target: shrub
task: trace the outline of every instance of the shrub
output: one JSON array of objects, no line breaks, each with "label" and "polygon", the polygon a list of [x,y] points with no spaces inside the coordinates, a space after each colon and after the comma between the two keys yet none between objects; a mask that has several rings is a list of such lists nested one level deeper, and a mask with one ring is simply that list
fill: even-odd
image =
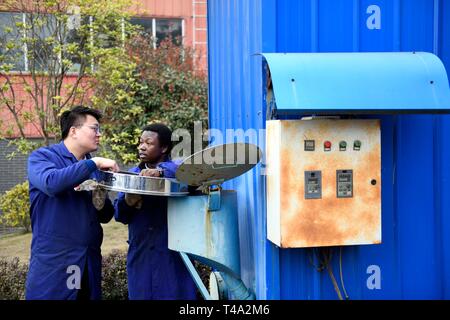
[{"label": "shrub", "polygon": [[103,257],[102,264],[102,300],[127,300],[128,298],[127,276],[126,265],[126,252],[121,251],[117,250],[113,250],[109,255]]},{"label": "shrub", "polygon": [[20,263],[18,257],[11,260],[3,258],[0,258],[0,300],[20,300],[25,298],[25,284],[28,268],[27,264]]},{"label": "shrub", "polygon": [[195,260],[194,259],[193,263],[195,267],[197,272],[206,288],[209,288],[209,277],[212,270],[211,267],[208,266],[202,263]]},{"label": "shrub", "polygon": [[[128,298],[127,276],[126,265],[126,253],[118,250],[113,250],[109,255],[103,258],[102,269],[102,300],[127,300]],[[209,275],[211,271],[211,268],[197,261],[193,261],[195,267],[201,278],[204,284],[208,289]],[[200,292],[198,292],[198,297],[202,299]]]},{"label": "shrub", "polygon": [[31,230],[31,225],[29,211],[30,210],[29,197],[28,181],[25,181],[24,183],[16,185],[11,189],[5,192],[5,194],[0,197],[0,208],[3,212],[3,214],[0,218],[0,222],[8,226],[15,227],[20,227],[24,228],[27,233]]},{"label": "shrub", "polygon": [[[126,264],[126,252],[115,250],[103,258],[102,267],[102,300],[128,300],[128,294]],[[19,300],[25,298],[25,285],[28,269],[28,265],[20,262],[18,258],[10,259],[0,258],[0,300]],[[194,264],[205,286],[208,287],[209,274],[211,270],[209,267],[194,260]],[[201,299],[200,292],[197,296]]]},{"label": "shrub", "polygon": [[[126,253],[117,250],[103,258],[102,269],[102,292],[104,300],[126,300],[128,297],[126,269]],[[0,258],[0,300],[17,300],[25,298],[25,285],[28,269],[28,265],[24,263],[20,263],[17,257],[13,259]]]}]

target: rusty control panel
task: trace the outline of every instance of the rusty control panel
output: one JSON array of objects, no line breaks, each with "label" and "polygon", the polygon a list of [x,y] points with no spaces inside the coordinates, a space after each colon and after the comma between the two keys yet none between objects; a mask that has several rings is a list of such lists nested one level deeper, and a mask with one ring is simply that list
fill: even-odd
[{"label": "rusty control panel", "polygon": [[267,120],[266,148],[267,170],[267,217],[268,239],[277,245],[284,248],[318,247],[323,246],[372,244],[381,243],[381,161],[380,124],[379,120],[351,119],[313,119],[309,120]]}]

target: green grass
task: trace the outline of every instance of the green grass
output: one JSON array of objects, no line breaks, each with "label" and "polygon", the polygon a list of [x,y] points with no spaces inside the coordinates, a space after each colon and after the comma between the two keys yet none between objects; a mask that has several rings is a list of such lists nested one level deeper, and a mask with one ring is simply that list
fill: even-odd
[{"label": "green grass", "polygon": [[[7,235],[1,238],[0,239],[0,257],[11,258],[18,257],[22,263],[28,263],[30,252],[31,238],[32,236],[30,232],[25,234],[15,234]],[[108,224],[103,224],[104,235],[102,247],[102,255],[104,256],[115,250],[127,250],[128,246],[126,241],[128,238],[128,227],[112,219]]]}]

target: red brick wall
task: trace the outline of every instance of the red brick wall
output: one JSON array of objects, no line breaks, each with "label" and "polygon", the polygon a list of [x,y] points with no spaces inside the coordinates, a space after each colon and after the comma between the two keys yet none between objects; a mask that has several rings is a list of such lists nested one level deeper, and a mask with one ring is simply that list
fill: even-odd
[{"label": "red brick wall", "polygon": [[207,24],[207,0],[140,0],[139,5],[131,10],[140,16],[167,18],[180,18],[184,20],[184,45],[188,45],[194,48],[199,56],[200,61],[199,62],[198,69],[206,72],[207,68],[207,30],[206,32]]},{"label": "red brick wall", "polygon": [[[29,93],[25,92],[24,87],[24,82],[33,87],[33,82],[30,75],[18,76],[10,75],[11,82],[14,89],[14,93],[16,97],[16,110],[22,115],[26,112],[31,112],[32,114],[36,114],[35,108],[33,108],[34,102]],[[2,106],[0,110],[0,116],[2,121],[1,134],[8,138],[12,138],[21,136],[18,130],[12,114],[5,106]],[[39,126],[28,122],[24,127],[24,133],[29,138],[35,138],[42,137],[39,130]],[[63,88],[68,84],[74,83],[78,76],[68,76],[64,80],[62,86]],[[84,101],[77,100],[76,103],[88,103],[89,97],[89,92],[84,97]],[[11,135],[7,131],[11,124],[15,129]],[[5,78],[0,78],[0,87],[5,83]],[[60,94],[64,97],[66,93],[64,88]],[[43,97],[44,101],[39,105],[46,104],[46,97]],[[41,83],[41,79],[37,78],[36,82]],[[45,79],[42,82],[45,90]],[[34,123],[38,123],[36,120]]]},{"label": "red brick wall", "polygon": [[193,0],[193,12],[194,22],[193,29],[194,34],[193,45],[197,52],[200,58],[199,65],[199,70],[207,71],[207,0]]}]

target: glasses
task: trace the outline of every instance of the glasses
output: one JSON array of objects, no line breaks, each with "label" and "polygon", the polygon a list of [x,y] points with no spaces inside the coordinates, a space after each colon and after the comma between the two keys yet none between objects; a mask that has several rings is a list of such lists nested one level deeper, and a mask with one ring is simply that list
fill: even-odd
[{"label": "glasses", "polygon": [[[91,129],[97,134],[101,134],[100,126],[94,125],[86,125],[87,127]],[[84,125],[78,125],[80,126],[76,126],[79,127],[86,126]]]}]

